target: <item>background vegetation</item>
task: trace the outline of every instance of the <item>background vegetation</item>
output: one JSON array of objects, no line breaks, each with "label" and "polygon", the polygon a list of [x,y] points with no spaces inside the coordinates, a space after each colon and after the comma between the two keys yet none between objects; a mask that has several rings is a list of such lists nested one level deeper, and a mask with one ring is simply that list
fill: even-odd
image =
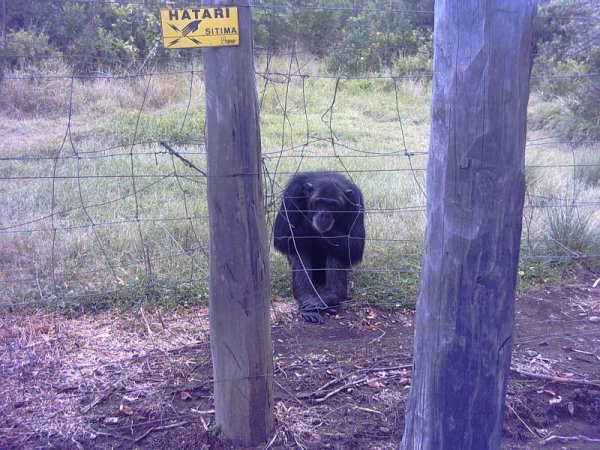
[{"label": "background vegetation", "polygon": [[[138,302],[191,304],[206,299],[208,232],[204,177],[197,169],[204,170],[204,98],[199,51],[165,51],[159,44],[158,11],[164,1],[100,3],[22,0],[7,2],[0,58],[3,79],[0,83],[0,193],[4,207],[0,212],[0,300],[5,303],[49,302],[70,312]],[[421,259],[424,224],[424,172],[429,134],[429,108],[434,0],[386,1],[310,1],[254,1],[255,33],[267,204],[271,221],[286,179],[297,170],[324,169],[348,172],[365,193],[369,239],[364,264],[353,274],[354,298],[391,307],[409,306],[415,301]],[[542,5],[536,28],[536,48],[527,153],[527,192],[520,276],[522,288],[559,282],[575,264],[593,269],[599,263],[600,177],[598,74],[600,70],[598,14],[591,1],[556,0]],[[272,254],[274,295],[289,296],[289,276],[284,259]],[[166,141],[176,154],[160,143]]]},{"label": "background vegetation", "polygon": [[[350,75],[389,73],[397,76],[430,74],[432,54],[433,12],[434,0],[368,0],[358,3],[351,0],[332,0],[325,2],[314,0],[261,0],[254,2],[255,42],[258,50],[278,55],[292,49],[312,54],[322,62],[321,69],[331,74]],[[3,71],[35,73],[56,67],[62,61],[69,70],[84,74],[121,73],[144,67],[146,63],[165,66],[175,61],[188,60],[194,57],[194,50],[165,51],[160,44],[160,27],[158,12],[164,5],[164,0],[147,0],[143,3],[113,2],[92,2],[17,0],[7,2],[3,26],[5,36],[0,48]],[[542,3],[536,25],[535,50],[535,87],[539,90],[544,104],[540,106],[535,119],[539,125],[549,127],[570,139],[596,139],[600,134],[600,121],[596,106],[600,103],[600,89],[597,76],[600,71],[600,40],[598,28],[600,13],[592,0],[550,0]],[[175,6],[186,2],[170,2]]]}]

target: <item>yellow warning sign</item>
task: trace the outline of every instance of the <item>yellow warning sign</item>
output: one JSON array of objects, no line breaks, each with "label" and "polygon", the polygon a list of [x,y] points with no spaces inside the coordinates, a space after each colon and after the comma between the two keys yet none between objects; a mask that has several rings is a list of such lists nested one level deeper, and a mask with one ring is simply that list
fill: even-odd
[{"label": "yellow warning sign", "polygon": [[238,11],[237,7],[224,7],[194,8],[190,7],[182,9],[161,9],[161,19],[163,46],[170,49],[181,48],[227,46],[234,46],[239,45],[239,30]]}]

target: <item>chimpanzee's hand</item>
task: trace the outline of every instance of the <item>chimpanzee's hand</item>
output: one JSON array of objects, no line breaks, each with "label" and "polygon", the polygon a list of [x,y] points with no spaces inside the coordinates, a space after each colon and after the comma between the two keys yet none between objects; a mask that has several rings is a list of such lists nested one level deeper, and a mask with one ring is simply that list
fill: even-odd
[{"label": "chimpanzee's hand", "polygon": [[300,312],[303,318],[307,321],[311,323],[316,323],[323,324],[323,319],[319,311],[327,308],[319,298],[314,296],[308,296],[298,300]]},{"label": "chimpanzee's hand", "polygon": [[317,309],[312,311],[301,311],[301,314],[304,319],[308,322],[312,323],[323,324],[324,322],[323,318]]}]

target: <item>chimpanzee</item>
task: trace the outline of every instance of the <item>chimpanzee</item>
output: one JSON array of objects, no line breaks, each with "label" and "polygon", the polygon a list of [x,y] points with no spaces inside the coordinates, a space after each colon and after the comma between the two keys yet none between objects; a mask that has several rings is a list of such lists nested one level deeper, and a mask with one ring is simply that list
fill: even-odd
[{"label": "chimpanzee", "polygon": [[347,278],[350,268],[362,260],[365,242],[364,206],[361,192],[358,187],[344,176],[331,172],[303,172],[295,175],[289,182],[283,194],[282,202],[273,227],[275,249],[287,256],[292,273],[292,292],[298,303],[301,314],[308,322],[323,323],[319,310],[329,310],[347,298]]}]

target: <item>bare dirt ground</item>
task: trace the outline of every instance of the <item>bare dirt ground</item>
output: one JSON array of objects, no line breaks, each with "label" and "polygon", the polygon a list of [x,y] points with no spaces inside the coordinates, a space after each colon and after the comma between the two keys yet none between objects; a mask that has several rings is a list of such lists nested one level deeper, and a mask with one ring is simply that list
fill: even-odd
[{"label": "bare dirt ground", "polygon": [[[51,314],[4,313],[0,330],[0,449],[41,448],[82,449],[231,449],[215,433],[212,399],[210,349],[208,339],[207,310],[197,309],[167,316],[139,309],[123,315],[105,314],[69,319]],[[273,337],[275,361],[275,428],[268,448],[393,449],[401,439],[404,424],[403,413],[410,383],[413,331],[411,311],[390,313],[367,307],[350,306],[318,327],[299,320],[291,300],[273,303]],[[517,329],[504,425],[504,449],[538,448],[563,449],[591,449],[600,447],[600,285],[593,286],[597,276],[586,275],[572,285],[545,289],[517,299]]]}]

